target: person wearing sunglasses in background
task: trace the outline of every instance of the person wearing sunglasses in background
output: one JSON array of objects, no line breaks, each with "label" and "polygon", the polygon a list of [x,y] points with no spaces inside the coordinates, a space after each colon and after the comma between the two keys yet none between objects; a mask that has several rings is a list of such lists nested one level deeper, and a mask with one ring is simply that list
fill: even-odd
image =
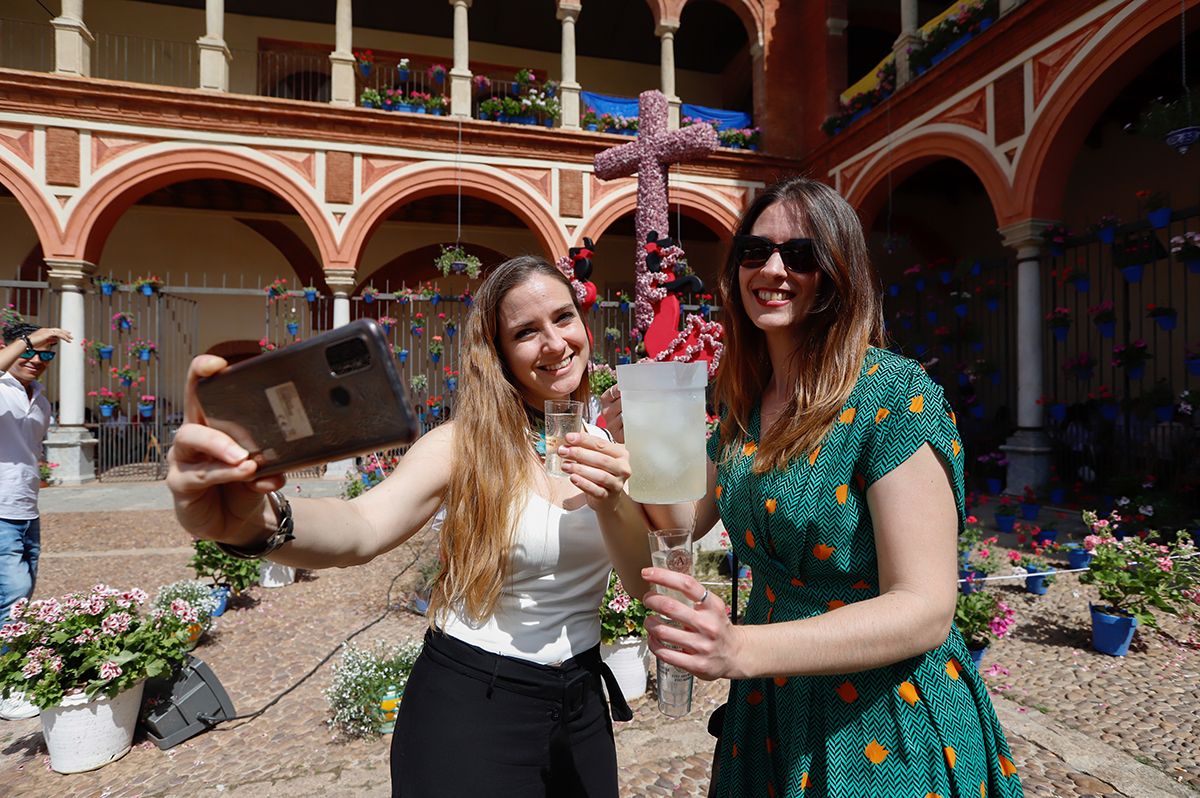
[{"label": "person wearing sunglasses in background", "polygon": [[[40,484],[39,463],[43,452],[42,443],[50,423],[51,407],[39,379],[56,355],[55,347],[60,341],[71,342],[72,335],[64,329],[42,328],[14,320],[3,327],[3,347],[0,351],[0,625],[8,620],[13,604],[32,595],[36,579],[40,545],[38,494]],[[0,702],[0,719],[19,719],[37,715],[37,708],[17,694]]]},{"label": "person wearing sunglasses in background", "polygon": [[[647,582],[684,593],[689,603],[648,592],[644,604],[681,625],[647,618],[651,649],[659,658],[705,679],[731,678],[729,700],[709,721],[717,742],[711,796],[847,796],[928,795],[1008,797],[1023,794],[1008,747],[981,679],[953,622],[956,600],[956,538],[964,519],[963,453],[952,409],[919,364],[885,350],[881,296],[858,217],[836,191],[817,181],[794,177],[764,190],[744,213],[718,284],[725,325],[725,353],[715,383],[722,424],[709,440],[708,496],[692,505],[644,506],[656,526],[710,530],[720,515],[740,562],[750,565],[755,576],[742,625],[731,625],[723,601],[687,575],[653,567],[642,572]],[[602,398],[609,430],[621,441],[619,384]]]}]

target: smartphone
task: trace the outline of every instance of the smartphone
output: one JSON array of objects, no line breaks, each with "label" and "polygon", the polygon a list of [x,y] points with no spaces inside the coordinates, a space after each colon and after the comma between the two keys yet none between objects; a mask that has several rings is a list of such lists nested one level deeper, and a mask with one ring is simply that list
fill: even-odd
[{"label": "smartphone", "polygon": [[258,465],[257,475],[272,475],[359,454],[410,444],[418,435],[418,425],[386,337],[375,320],[362,319],[307,340],[243,361],[199,382],[196,390],[207,424],[226,433],[247,450]]}]

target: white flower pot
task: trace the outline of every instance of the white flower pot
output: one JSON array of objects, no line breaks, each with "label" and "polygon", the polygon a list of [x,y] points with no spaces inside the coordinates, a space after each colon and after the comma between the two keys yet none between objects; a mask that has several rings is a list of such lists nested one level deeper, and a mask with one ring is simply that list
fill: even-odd
[{"label": "white flower pot", "polygon": [[260,583],[263,587],[270,588],[281,587],[293,583],[295,579],[295,568],[264,560],[260,566]]},{"label": "white flower pot", "polygon": [[647,673],[646,658],[648,647],[646,639],[638,637],[624,637],[610,643],[601,643],[601,657],[613,673],[622,692],[627,701],[631,701],[643,695],[647,687]]},{"label": "white flower pot", "polygon": [[44,709],[41,714],[43,734],[49,752],[51,768],[60,773],[75,773],[97,769],[124,756],[130,749],[143,694],[144,682],[140,682],[111,699],[100,696],[90,702],[83,693],[65,697],[59,706]]}]

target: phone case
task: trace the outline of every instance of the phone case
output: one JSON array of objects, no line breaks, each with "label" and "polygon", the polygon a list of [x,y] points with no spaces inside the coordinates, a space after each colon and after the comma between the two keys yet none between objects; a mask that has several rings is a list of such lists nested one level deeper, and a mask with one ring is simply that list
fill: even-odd
[{"label": "phone case", "polygon": [[[418,425],[386,338],[376,321],[363,319],[290,346],[244,361],[198,383],[197,392],[208,425],[227,433],[246,449],[259,465],[258,475],[272,475],[358,454],[406,445],[417,437]],[[349,365],[348,373],[336,374],[331,352],[353,351],[342,367]]]}]

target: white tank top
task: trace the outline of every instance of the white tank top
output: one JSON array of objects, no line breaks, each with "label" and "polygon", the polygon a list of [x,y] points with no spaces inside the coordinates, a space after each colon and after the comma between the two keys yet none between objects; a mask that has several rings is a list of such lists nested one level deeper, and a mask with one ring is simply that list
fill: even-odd
[{"label": "white tank top", "polygon": [[[545,664],[560,662],[594,647],[600,640],[598,608],[606,590],[611,564],[595,512],[578,496],[579,508],[567,511],[530,491],[520,512],[509,557],[509,578],[502,589],[493,615],[477,624],[452,610],[446,612],[442,629],[446,634],[490,652]],[[593,434],[604,434],[597,429],[588,429]]]}]

